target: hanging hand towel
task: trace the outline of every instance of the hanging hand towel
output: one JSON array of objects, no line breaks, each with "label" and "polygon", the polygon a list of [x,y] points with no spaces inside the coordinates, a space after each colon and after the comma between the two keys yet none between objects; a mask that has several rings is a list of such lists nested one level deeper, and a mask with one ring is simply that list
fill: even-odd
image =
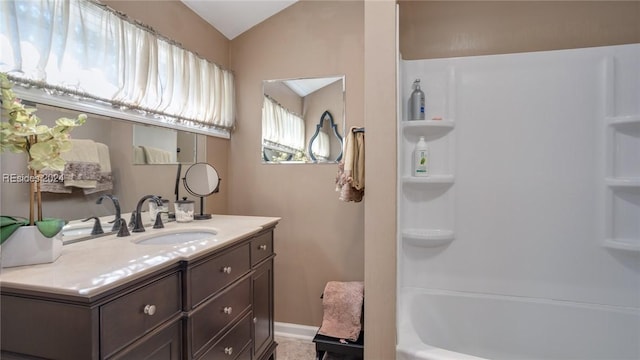
[{"label": "hanging hand towel", "polygon": [[87,188],[83,189],[85,195],[94,193],[113,189],[112,172],[111,168],[109,148],[107,145],[100,143],[96,143],[97,150],[100,168],[100,171],[96,180],[96,188]]},{"label": "hanging hand towel", "polygon": [[344,160],[339,165],[338,174],[336,180],[336,191],[340,191],[339,200],[350,202],[348,201],[360,202],[364,195],[365,179],[364,136],[364,132],[353,132],[359,127],[351,127],[346,137],[344,145]]},{"label": "hanging hand towel", "polygon": [[362,327],[361,321],[364,296],[364,282],[343,282],[331,281],[326,284],[323,294],[323,319],[322,324],[319,330],[319,334],[355,342],[358,338]]},{"label": "hanging hand towel", "polygon": [[64,193],[72,193],[72,187],[77,187],[85,189],[92,189],[96,188],[100,170],[99,158],[96,143],[92,140],[76,139],[72,139],[72,148],[69,152],[64,152],[60,155],[66,162],[63,172],[53,170],[45,169],[40,172],[44,175],[44,182],[41,183],[41,191],[45,192]]},{"label": "hanging hand towel", "polygon": [[63,173],[64,177],[64,185],[68,187],[72,186],[80,188],[95,188],[97,184],[97,180],[100,169],[98,153],[96,144],[93,140],[83,139],[71,139],[73,145],[72,150],[60,154],[67,162]]}]

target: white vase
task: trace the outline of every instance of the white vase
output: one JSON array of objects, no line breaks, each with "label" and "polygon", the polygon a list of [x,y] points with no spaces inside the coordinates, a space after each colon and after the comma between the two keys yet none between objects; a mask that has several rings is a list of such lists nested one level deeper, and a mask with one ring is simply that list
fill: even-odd
[{"label": "white vase", "polygon": [[59,234],[51,238],[47,238],[40,232],[36,226],[20,226],[0,247],[0,265],[2,268],[55,262],[61,254],[63,244]]}]

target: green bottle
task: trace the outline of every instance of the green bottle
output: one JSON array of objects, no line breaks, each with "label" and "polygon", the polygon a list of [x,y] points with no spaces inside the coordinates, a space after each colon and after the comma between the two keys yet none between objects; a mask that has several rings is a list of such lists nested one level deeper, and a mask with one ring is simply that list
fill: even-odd
[{"label": "green bottle", "polygon": [[429,151],[428,146],[425,140],[424,136],[420,136],[419,140],[416,145],[413,152],[413,176],[429,176]]}]

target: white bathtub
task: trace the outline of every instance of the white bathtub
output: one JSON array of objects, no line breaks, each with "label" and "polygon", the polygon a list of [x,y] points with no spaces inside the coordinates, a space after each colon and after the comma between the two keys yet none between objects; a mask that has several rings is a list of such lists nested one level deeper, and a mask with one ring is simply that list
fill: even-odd
[{"label": "white bathtub", "polygon": [[399,300],[397,360],[415,360],[419,359],[442,360],[483,359],[526,359],[530,360],[551,359],[607,360],[620,359],[640,359],[640,308],[626,308],[542,299],[408,288],[401,291]]}]

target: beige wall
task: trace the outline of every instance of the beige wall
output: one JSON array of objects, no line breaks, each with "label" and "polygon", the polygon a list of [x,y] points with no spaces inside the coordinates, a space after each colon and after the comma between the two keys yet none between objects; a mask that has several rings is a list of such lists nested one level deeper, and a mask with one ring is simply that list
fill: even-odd
[{"label": "beige wall", "polygon": [[301,97],[282,82],[278,81],[269,81],[264,83],[263,89],[264,93],[288,110],[301,117],[303,116],[303,98]]},{"label": "beige wall", "polygon": [[400,50],[404,60],[524,52],[634,43],[640,42],[640,2],[636,1],[412,1],[400,0]]},{"label": "beige wall", "polygon": [[365,207],[365,349],[364,358],[370,360],[384,360],[395,359],[396,334],[395,330],[396,318],[396,190],[397,165],[396,72],[396,10],[394,1],[365,1],[365,102],[366,150],[367,200]]},{"label": "beige wall", "polygon": [[268,79],[330,76],[342,74],[346,75],[346,125],[363,125],[363,2],[346,1],[302,1],[288,8],[231,41],[230,62],[236,77],[238,103],[237,130],[232,136],[230,154],[230,212],[235,214],[281,216],[282,220],[276,229],[275,292],[276,321],[319,326],[322,318],[321,295],[327,280],[364,280],[364,204],[340,202],[334,188],[337,165],[263,165],[260,160],[261,130],[262,81]]}]

